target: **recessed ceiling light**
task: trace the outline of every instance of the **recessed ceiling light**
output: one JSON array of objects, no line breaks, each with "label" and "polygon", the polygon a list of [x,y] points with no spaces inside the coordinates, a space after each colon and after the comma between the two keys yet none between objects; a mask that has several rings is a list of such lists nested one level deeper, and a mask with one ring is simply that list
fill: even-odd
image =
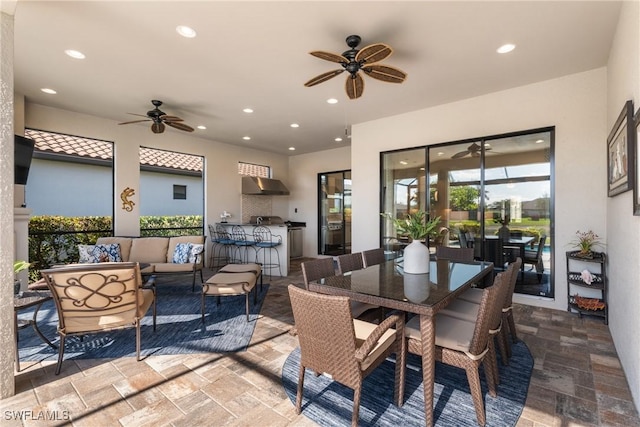
[{"label": "recessed ceiling light", "polygon": [[337,137],[333,140],[336,142],[342,142],[342,138],[341,137]]},{"label": "recessed ceiling light", "polygon": [[403,161],[398,162],[403,165],[407,165],[408,163],[408,162],[403,160]]},{"label": "recessed ceiling light", "polygon": [[510,52],[514,50],[516,46],[513,44],[508,43],[501,46],[497,49],[497,52],[502,54]]},{"label": "recessed ceiling light", "polygon": [[182,36],[188,38],[192,38],[196,37],[196,31],[188,26],[180,25],[176,27],[176,31]]},{"label": "recessed ceiling light", "polygon": [[543,141],[545,140],[539,139],[534,142],[537,144],[539,144],[545,142]]},{"label": "recessed ceiling light", "polygon": [[288,149],[291,151],[295,151],[296,148],[294,147],[289,147]]},{"label": "recessed ceiling light", "polygon": [[197,128],[201,130],[205,130],[206,128],[206,126],[202,125],[198,125]]},{"label": "recessed ceiling light", "polygon": [[424,171],[425,169],[425,167],[420,167],[419,170]]},{"label": "recessed ceiling light", "polygon": [[300,125],[296,123],[292,123],[291,125],[290,123],[290,127],[294,128],[298,128],[299,126]]},{"label": "recessed ceiling light", "polygon": [[71,49],[67,49],[64,53],[71,57],[77,59],[83,59],[86,57],[85,56],[82,52],[75,50]]},{"label": "recessed ceiling light", "polygon": [[248,113],[253,113],[254,111],[253,109],[249,108],[245,108],[244,107],[243,112]]},{"label": "recessed ceiling light", "polygon": [[489,148],[491,147],[491,144],[487,142],[485,142],[484,145],[484,147]]},{"label": "recessed ceiling light", "polygon": [[326,102],[330,104],[334,104],[338,103],[338,100],[335,98],[330,98],[329,100],[328,98]]},{"label": "recessed ceiling light", "polygon": [[437,155],[440,156],[444,155],[444,152],[438,152]]},{"label": "recessed ceiling light", "polygon": [[251,137],[249,136],[245,136],[241,139],[248,141],[249,140],[251,140]]},{"label": "recessed ceiling light", "polygon": [[41,91],[48,94],[57,94],[57,91],[54,90],[49,88],[42,88]]}]

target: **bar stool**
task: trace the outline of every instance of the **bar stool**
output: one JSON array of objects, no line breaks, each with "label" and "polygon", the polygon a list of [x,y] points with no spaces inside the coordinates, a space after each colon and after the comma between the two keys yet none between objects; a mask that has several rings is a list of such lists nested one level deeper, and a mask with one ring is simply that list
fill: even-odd
[{"label": "bar stool", "polygon": [[209,261],[210,268],[214,269],[222,266],[228,264],[230,256],[230,249],[234,244],[234,243],[224,226],[217,224],[214,229],[213,225],[209,225],[210,237],[212,241],[212,247]]},{"label": "bar stool", "polygon": [[[253,235],[255,242],[256,257],[255,262],[262,265],[263,269],[268,269],[270,278],[272,277],[271,270],[277,267],[279,272],[279,275],[282,276],[278,247],[282,244],[282,237],[279,235],[273,235],[269,228],[262,226],[256,226],[253,230]],[[275,250],[277,258],[277,263],[273,263],[272,258],[272,252]],[[258,259],[261,251],[263,255],[263,261],[261,264]],[[267,254],[267,249],[269,254],[269,263],[266,262]]]},{"label": "bar stool", "polygon": [[230,261],[232,263],[239,263],[243,264],[248,263],[248,249],[251,247],[256,251],[255,241],[249,240],[245,232],[243,227],[238,225],[234,225],[231,230],[231,234],[230,236],[232,241],[235,246],[235,250],[233,255]]}]

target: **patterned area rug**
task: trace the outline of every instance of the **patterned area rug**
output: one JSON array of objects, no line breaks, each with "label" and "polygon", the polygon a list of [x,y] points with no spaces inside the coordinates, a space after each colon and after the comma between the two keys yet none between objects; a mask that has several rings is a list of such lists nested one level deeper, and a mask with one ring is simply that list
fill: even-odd
[{"label": "patterned area rug", "polygon": [[[244,296],[222,297],[220,305],[216,305],[216,297],[206,298],[205,323],[201,323],[201,294],[196,286],[196,292],[191,292],[191,285],[185,286],[164,285],[159,284],[157,290],[157,329],[153,332],[151,308],[142,321],[141,342],[141,356],[214,352],[219,353],[245,351],[251,339],[262,304],[269,288],[268,284],[264,284],[261,292],[258,284],[258,303],[253,305],[253,295],[250,296],[250,322],[246,320]],[[118,331],[87,335],[82,338],[76,337],[67,338],[65,347],[64,359],[85,359],[135,357],[135,329],[131,328]],[[57,360],[57,351],[43,343],[30,327],[19,331],[19,343],[20,361],[30,361]],[[42,305],[38,315],[38,327],[56,346],[60,341],[56,331],[57,325],[57,311],[52,300]],[[33,311],[20,312],[20,318],[32,319]]]},{"label": "patterned area rug", "polygon": [[[400,409],[393,404],[394,372],[395,364],[392,359],[386,361],[364,380],[358,426],[425,426],[421,362],[420,357],[410,354],[407,361],[407,374],[404,405]],[[513,355],[508,366],[499,365],[501,382],[499,386],[497,399],[489,396],[483,372],[481,378],[486,410],[486,426],[515,426],[524,407],[533,365],[533,359],[525,343],[519,342],[512,347]],[[317,377],[307,368],[304,381],[303,414],[321,426],[350,426],[353,404],[353,391],[323,375]],[[478,426],[465,371],[436,362],[435,376],[434,417],[436,426]],[[296,391],[300,356],[298,347],[286,360],[283,369],[283,387],[295,406]]]}]

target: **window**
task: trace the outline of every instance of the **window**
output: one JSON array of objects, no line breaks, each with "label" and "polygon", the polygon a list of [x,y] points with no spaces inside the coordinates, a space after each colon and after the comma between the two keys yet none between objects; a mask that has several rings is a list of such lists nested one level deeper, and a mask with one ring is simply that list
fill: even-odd
[{"label": "window", "polygon": [[254,176],[258,177],[271,178],[271,168],[268,166],[253,164],[249,163],[239,162],[238,165],[238,174],[245,176]]},{"label": "window", "polygon": [[186,200],[187,198],[187,187],[184,185],[173,185],[173,199],[176,200]]}]

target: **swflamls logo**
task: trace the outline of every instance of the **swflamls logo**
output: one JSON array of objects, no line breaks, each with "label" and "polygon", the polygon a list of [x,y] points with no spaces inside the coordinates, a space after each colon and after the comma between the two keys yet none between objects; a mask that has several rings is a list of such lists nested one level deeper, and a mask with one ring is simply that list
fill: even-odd
[{"label": "swflamls logo", "polygon": [[38,421],[68,421],[71,420],[69,410],[46,410],[42,411],[24,410],[6,410],[4,413],[4,420]]}]

